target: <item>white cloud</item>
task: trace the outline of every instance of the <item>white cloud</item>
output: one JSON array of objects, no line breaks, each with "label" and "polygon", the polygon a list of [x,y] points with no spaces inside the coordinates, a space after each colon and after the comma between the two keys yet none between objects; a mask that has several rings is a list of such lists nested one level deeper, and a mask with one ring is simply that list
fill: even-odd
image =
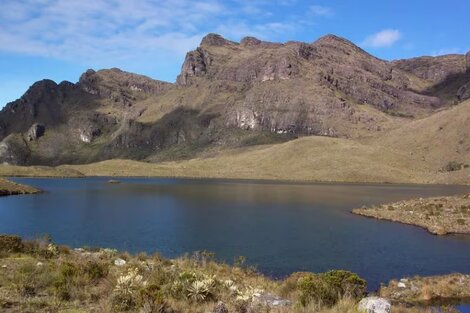
[{"label": "white cloud", "polygon": [[454,48],[445,48],[434,51],[430,54],[433,56],[438,56],[452,54],[457,54],[462,53],[462,50],[458,48],[452,47]]},{"label": "white cloud", "polygon": [[384,30],[369,36],[364,40],[363,45],[369,47],[375,48],[390,47],[403,37],[400,31],[395,29],[384,29]]},{"label": "white cloud", "polygon": [[[255,35],[268,39],[295,28],[295,21],[280,21],[269,17],[269,12],[272,2],[263,0],[236,0],[241,5],[229,6],[227,1],[217,0],[137,0],[133,1],[123,0],[85,0],[81,1],[71,0],[3,0],[0,12],[0,51],[51,57],[95,64],[99,64],[101,59],[106,61],[133,58],[139,55],[160,54],[164,52],[181,56],[190,50],[195,48],[205,33],[216,31],[220,31],[222,35],[237,39],[248,34]],[[247,11],[254,13],[262,11],[266,12],[261,19],[257,14],[249,20]],[[234,30],[233,25],[242,25],[240,29]],[[279,1],[278,5],[286,5],[286,1]]]},{"label": "white cloud", "polygon": [[333,14],[333,10],[329,7],[318,5],[312,5],[311,7],[310,5],[310,10],[314,15],[325,16],[330,16]]}]

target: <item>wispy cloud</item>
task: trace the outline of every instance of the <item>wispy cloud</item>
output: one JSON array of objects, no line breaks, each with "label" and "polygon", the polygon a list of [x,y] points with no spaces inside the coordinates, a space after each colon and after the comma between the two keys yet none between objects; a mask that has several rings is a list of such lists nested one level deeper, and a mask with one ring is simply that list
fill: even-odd
[{"label": "wispy cloud", "polygon": [[395,29],[385,29],[383,30],[378,32],[374,34],[369,36],[364,40],[363,45],[367,47],[377,48],[390,47],[393,45],[402,38],[402,34],[399,30]]},{"label": "wispy cloud", "polygon": [[[216,31],[233,39],[247,35],[255,35],[268,40],[292,31],[301,24],[287,18],[280,20],[270,16],[270,8],[295,4],[295,0],[268,1],[264,0],[233,0],[229,1],[215,0],[137,0],[133,1],[123,0],[3,0],[0,12],[0,51],[75,60],[86,62],[112,59],[116,60],[130,58],[140,54],[164,53],[182,55],[189,50],[195,48],[205,33]],[[322,15],[328,13],[317,8]]]},{"label": "wispy cloud", "polygon": [[329,16],[333,15],[333,11],[334,12],[332,8],[320,5],[312,5],[311,7],[310,5],[310,10],[314,15],[323,16]]},{"label": "wispy cloud", "polygon": [[432,56],[436,56],[452,54],[457,54],[462,53],[462,50],[459,48],[454,47],[450,48],[444,48],[437,50],[433,51],[431,54]]}]

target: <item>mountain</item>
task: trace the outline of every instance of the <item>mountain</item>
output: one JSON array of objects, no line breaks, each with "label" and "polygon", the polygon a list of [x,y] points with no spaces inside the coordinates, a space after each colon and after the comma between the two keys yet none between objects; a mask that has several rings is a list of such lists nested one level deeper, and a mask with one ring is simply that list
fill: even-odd
[{"label": "mountain", "polygon": [[[89,70],[75,83],[44,80],[33,84],[21,98],[6,105],[0,113],[0,161],[18,165],[51,165],[88,163],[118,158],[155,162],[213,156],[245,147],[266,144],[276,147],[288,147],[289,143],[277,145],[304,136],[320,136],[375,146],[398,133],[412,143],[416,134],[411,125],[435,116],[451,119],[441,112],[455,109],[470,97],[470,54],[424,57],[388,62],[374,57],[345,39],[332,35],[325,36],[312,43],[293,42],[281,43],[265,42],[249,36],[236,43],[215,34],[208,34],[197,49],[188,53],[176,83],[168,83],[115,69],[95,71]],[[466,104],[459,114],[470,115]],[[469,155],[468,150],[463,149],[463,160]]]}]

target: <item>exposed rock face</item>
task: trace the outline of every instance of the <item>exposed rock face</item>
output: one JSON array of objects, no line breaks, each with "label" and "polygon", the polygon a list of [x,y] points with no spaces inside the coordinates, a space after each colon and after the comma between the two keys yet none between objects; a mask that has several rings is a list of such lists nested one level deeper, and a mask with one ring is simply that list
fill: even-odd
[{"label": "exposed rock face", "polygon": [[444,55],[446,56],[430,57],[421,57],[403,60],[394,61],[393,64],[394,67],[410,73],[420,78],[431,82],[435,84],[442,82],[450,76],[465,72],[466,68],[466,63],[464,55]]},{"label": "exposed rock face", "polygon": [[466,54],[466,67],[467,71],[470,71],[470,52],[469,50]]},{"label": "exposed rock face", "polygon": [[87,127],[79,128],[78,133],[81,141],[85,143],[90,143],[97,137],[101,134],[101,131],[98,129],[94,127],[90,126]]},{"label": "exposed rock face", "polygon": [[209,55],[203,49],[199,48],[196,50],[188,53],[183,64],[181,72],[177,79],[177,84],[184,86],[190,84],[190,77],[203,76],[207,71],[207,67],[211,62]]},{"label": "exposed rock face", "polygon": [[245,37],[240,41],[240,45],[245,46],[243,47],[257,46],[261,44],[262,42],[262,41],[254,37]]},{"label": "exposed rock face", "polygon": [[140,94],[158,94],[171,88],[172,84],[151,79],[145,76],[125,72],[116,68],[106,70],[101,70],[97,72],[91,69],[86,71],[80,78],[78,85],[81,89],[90,94],[110,99],[117,103],[130,104],[134,98]]},{"label": "exposed rock face", "polygon": [[[327,35],[312,43],[293,42],[273,43],[247,37],[236,43],[215,34],[208,34],[197,49],[188,53],[175,85],[115,69],[86,71],[77,83],[63,82],[59,84],[49,80],[38,81],[19,99],[7,105],[0,113],[0,139],[3,145],[0,161],[33,164],[83,163],[118,157],[156,160],[167,151],[181,149],[186,152],[175,155],[191,156],[188,150],[202,151],[207,146],[239,146],[243,140],[236,133],[242,129],[263,139],[267,132],[274,141],[301,135],[316,135],[349,138],[368,136],[390,129],[397,119],[423,117],[451,103],[457,103],[469,97],[468,79],[465,55],[455,55],[433,58],[428,57],[389,62],[375,58],[347,40],[333,35]],[[38,135],[28,136],[31,124],[47,125],[48,135],[35,142],[34,150],[27,143]],[[430,86],[426,91],[421,86]]]},{"label": "exposed rock face", "polygon": [[36,123],[32,125],[28,131],[27,136],[28,140],[31,141],[36,140],[44,135],[45,131],[45,126],[41,124]]},{"label": "exposed rock face", "polygon": [[457,92],[457,98],[460,100],[458,101],[463,101],[470,98],[470,80],[469,82],[459,88]]},{"label": "exposed rock face", "polygon": [[383,298],[375,297],[368,297],[363,299],[362,299],[359,304],[359,312],[364,313],[390,313],[391,311],[391,305],[389,301]]}]

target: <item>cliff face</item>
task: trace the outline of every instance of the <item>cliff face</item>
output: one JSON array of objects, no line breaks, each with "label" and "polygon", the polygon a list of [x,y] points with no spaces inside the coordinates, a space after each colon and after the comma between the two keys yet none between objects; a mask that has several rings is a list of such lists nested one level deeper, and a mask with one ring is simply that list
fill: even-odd
[{"label": "cliff face", "polygon": [[[8,104],[0,113],[0,161],[18,164],[42,164],[83,163],[118,157],[153,160],[187,158],[211,149],[283,141],[301,135],[317,135],[350,138],[372,136],[403,123],[432,114],[438,109],[470,98],[469,72],[470,54],[419,58],[389,62],[375,58],[345,39],[332,35],[325,36],[312,43],[290,42],[281,44],[262,41],[249,36],[236,43],[215,34],[208,34],[197,49],[188,53],[175,85],[115,69],[95,71],[89,70],[81,76],[78,83],[63,82],[59,84],[46,80],[35,83],[20,99]],[[39,126],[40,136],[35,135]]]}]

